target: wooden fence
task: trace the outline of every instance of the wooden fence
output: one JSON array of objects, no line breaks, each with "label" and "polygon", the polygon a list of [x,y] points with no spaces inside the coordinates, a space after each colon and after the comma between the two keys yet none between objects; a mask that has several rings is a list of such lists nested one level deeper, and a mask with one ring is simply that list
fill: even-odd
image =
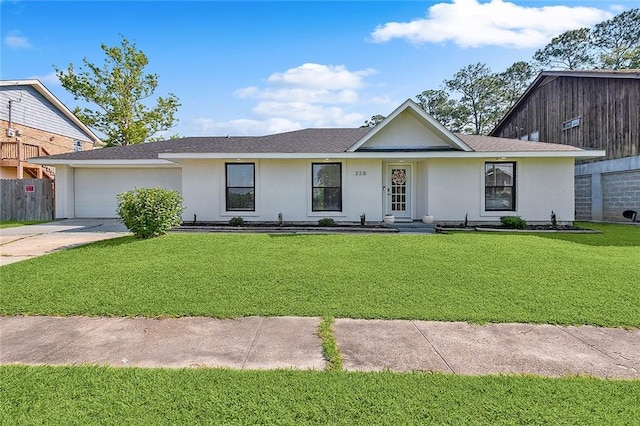
[{"label": "wooden fence", "polygon": [[39,221],[54,220],[54,190],[53,181],[49,179],[0,179],[0,220]]}]

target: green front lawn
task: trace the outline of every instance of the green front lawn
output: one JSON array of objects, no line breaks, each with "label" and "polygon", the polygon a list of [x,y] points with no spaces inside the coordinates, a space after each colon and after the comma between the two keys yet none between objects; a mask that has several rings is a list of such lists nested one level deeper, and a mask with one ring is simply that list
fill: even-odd
[{"label": "green front lawn", "polygon": [[0,229],[7,228],[18,227],[26,225],[30,225],[44,223],[51,222],[49,221],[0,221]]},{"label": "green front lawn", "polygon": [[182,370],[87,367],[40,367],[0,366],[0,424],[184,424],[329,424],[396,425],[419,424],[510,424],[544,425],[555,424],[594,425],[633,425],[640,419],[640,382],[578,378],[551,379],[526,376],[460,376],[433,374],[359,373],[296,371],[235,371],[211,369],[188,369]]},{"label": "green front lawn", "polygon": [[0,314],[195,316],[225,317],[290,315],[371,318],[394,318],[483,322],[525,322],[640,327],[640,226],[590,225],[605,232],[595,235],[454,233],[449,235],[297,235],[235,234],[173,234],[150,240],[138,240],[128,237],[100,242],[5,266],[0,269]]}]

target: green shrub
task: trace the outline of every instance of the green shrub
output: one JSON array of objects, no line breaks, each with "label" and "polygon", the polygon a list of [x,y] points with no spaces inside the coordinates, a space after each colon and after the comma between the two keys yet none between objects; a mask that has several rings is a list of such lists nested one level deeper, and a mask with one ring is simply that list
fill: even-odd
[{"label": "green shrub", "polygon": [[335,221],[331,218],[323,218],[318,221],[318,225],[324,227],[333,226],[335,225]]},{"label": "green shrub", "polygon": [[183,199],[178,191],[155,187],[157,188],[134,188],[133,190],[124,192],[118,195],[118,204],[117,213],[127,228],[133,233],[136,238],[148,238],[162,235],[172,228],[181,225],[184,208],[182,205]]},{"label": "green shrub", "polygon": [[232,226],[241,226],[244,224],[244,220],[243,218],[238,216],[239,217],[234,217],[229,220],[229,225]]},{"label": "green shrub", "polygon": [[501,222],[505,227],[513,229],[525,229],[527,225],[526,221],[521,218],[518,216],[502,216],[500,219]]}]

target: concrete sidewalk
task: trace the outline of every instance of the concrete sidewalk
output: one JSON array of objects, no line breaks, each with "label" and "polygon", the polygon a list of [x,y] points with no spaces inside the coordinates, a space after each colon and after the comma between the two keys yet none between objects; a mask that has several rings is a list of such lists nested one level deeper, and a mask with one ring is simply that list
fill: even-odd
[{"label": "concrete sidewalk", "polygon": [[[317,331],[320,318],[280,317],[251,317],[221,320],[206,318],[176,318],[172,319],[16,316],[0,318],[0,364],[65,365],[92,364],[118,366],[159,367],[221,367],[241,369],[273,369],[278,368],[323,369],[325,364]],[[489,374],[534,374],[553,377],[581,374],[604,378],[627,378],[640,379],[640,330],[607,329],[587,326],[577,327],[563,327],[548,325],[510,324],[474,325],[460,323],[337,319],[334,326],[336,341],[343,355],[345,369],[349,371],[429,371],[470,375]]]},{"label": "concrete sidewalk", "polygon": [[0,229],[0,266],[43,255],[58,250],[77,246],[96,241],[114,238],[129,234],[125,226],[118,219],[67,219],[40,224]]}]

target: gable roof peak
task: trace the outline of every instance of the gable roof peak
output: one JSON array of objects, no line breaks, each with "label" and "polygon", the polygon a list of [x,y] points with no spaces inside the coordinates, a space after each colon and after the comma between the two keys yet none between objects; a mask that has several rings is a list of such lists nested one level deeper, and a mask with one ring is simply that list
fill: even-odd
[{"label": "gable roof peak", "polygon": [[411,99],[409,98],[399,106],[369,132],[366,134],[346,151],[351,152],[356,151],[377,134],[379,133],[405,111],[411,111],[414,115],[420,121],[426,126],[430,128],[445,141],[453,147],[465,151],[472,151],[474,150],[461,139],[445,127]]},{"label": "gable roof peak", "polygon": [[0,80],[0,87],[9,87],[7,88],[25,86],[32,87],[64,115],[76,125],[90,138],[92,143],[96,145],[102,144],[101,139],[87,126],[65,105],[37,79],[23,79],[21,80]]}]

